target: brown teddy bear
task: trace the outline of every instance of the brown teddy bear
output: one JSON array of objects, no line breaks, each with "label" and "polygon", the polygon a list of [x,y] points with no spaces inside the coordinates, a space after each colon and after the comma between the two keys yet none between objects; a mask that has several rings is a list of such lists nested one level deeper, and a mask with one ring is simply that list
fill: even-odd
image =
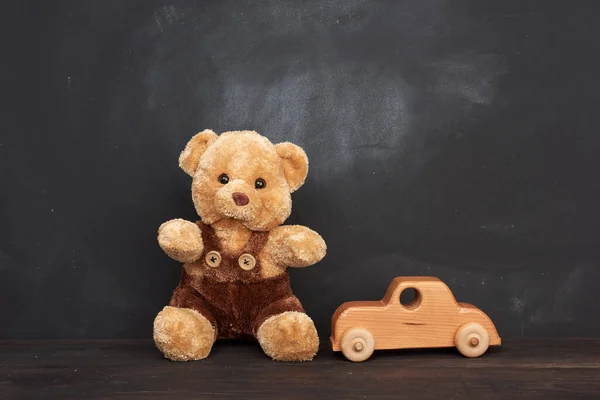
[{"label": "brown teddy bear", "polygon": [[226,132],[219,136],[211,130],[206,130],[192,137],[179,158],[179,166],[193,178],[192,199],[202,222],[195,223],[179,219],[171,220],[161,225],[158,232],[158,244],[170,257],[183,263],[181,279],[169,303],[157,316],[154,322],[154,341],[166,358],[177,361],[195,360],[207,357],[216,338],[234,338],[251,335],[257,339],[265,353],[277,361],[311,361],[318,349],[319,341],[314,324],[290,289],[288,267],[304,267],[317,263],[325,256],[326,246],[320,235],[306,227],[294,225],[280,226],[291,214],[291,194],[303,184],[308,171],[308,160],[302,148],[287,142],[274,145],[266,138],[253,131]]}]

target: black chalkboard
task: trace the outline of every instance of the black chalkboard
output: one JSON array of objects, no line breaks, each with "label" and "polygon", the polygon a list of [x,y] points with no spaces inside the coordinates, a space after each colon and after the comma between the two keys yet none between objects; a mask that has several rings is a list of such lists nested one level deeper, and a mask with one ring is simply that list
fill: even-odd
[{"label": "black chalkboard", "polygon": [[323,342],[327,342],[330,315],[343,301],[380,298],[392,278],[398,275],[435,275],[447,282],[459,300],[477,304],[494,319],[502,336],[599,336],[597,285],[600,281],[600,158],[598,95],[600,91],[600,26],[596,21],[600,5],[593,1],[464,0],[264,1],[92,1],[70,0],[58,2],[27,1],[7,3],[1,18],[3,104],[0,129],[0,285],[1,337],[150,337],[154,315],[165,305],[179,278],[179,265],[162,253],[155,240],[158,226],[170,218],[196,219],[190,195],[190,178],[177,167],[177,158],[190,136],[207,127],[216,131],[254,129],[276,142],[289,140],[304,147],[312,164],[306,185],[293,195],[294,209],[290,222],[305,224],[321,233],[329,245],[328,257],[317,266],[291,272],[293,288],[315,320]]}]

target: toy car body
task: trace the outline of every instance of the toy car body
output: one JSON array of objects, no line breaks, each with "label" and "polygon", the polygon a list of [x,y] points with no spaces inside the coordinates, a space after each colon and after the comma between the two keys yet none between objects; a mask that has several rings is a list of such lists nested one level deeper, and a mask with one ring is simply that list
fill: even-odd
[{"label": "toy car body", "polygon": [[[486,352],[489,346],[501,345],[501,339],[491,319],[480,309],[470,304],[457,302],[448,286],[436,277],[414,277],[396,277],[391,283],[383,299],[379,301],[358,301],[344,303],[337,309],[332,318],[331,344],[334,351],[341,351],[349,360],[358,362],[368,359],[374,350],[385,349],[456,347],[466,357],[477,357]],[[408,288],[415,289],[415,297],[409,304],[403,305],[400,300],[401,293]]]}]

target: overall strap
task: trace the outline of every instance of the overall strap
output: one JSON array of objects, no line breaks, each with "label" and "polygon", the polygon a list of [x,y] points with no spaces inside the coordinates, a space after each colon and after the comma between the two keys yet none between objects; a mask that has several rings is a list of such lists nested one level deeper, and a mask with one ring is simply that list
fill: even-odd
[{"label": "overall strap", "polygon": [[219,248],[219,241],[212,227],[203,223],[203,222],[199,220],[196,223],[199,228],[200,228],[204,247],[206,249],[215,249]]},{"label": "overall strap", "polygon": [[[240,251],[233,254],[224,253],[222,249],[220,240],[211,226],[198,221],[197,224],[201,230],[204,244],[204,251],[202,257],[197,261],[203,270],[203,277],[211,281],[224,282],[232,282],[236,281],[251,282],[261,281],[263,279],[261,273],[262,267],[258,257],[265,246],[269,236],[269,232],[252,232],[248,241]],[[246,266],[251,266],[248,268],[243,268]],[[214,252],[217,254],[210,254]]]},{"label": "overall strap", "polygon": [[265,232],[253,232],[248,242],[244,248],[242,252],[251,254],[258,259],[258,256],[267,243],[269,235],[269,231]]}]

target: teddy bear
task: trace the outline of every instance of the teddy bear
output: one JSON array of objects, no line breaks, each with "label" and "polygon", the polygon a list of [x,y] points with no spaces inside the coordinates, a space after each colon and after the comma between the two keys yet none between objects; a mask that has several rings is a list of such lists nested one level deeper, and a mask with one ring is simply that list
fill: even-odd
[{"label": "teddy bear", "polygon": [[303,185],[308,172],[308,160],[303,148],[288,142],[274,144],[255,131],[230,131],[218,135],[211,130],[205,130],[192,137],[179,157],[179,165],[192,179],[192,200],[201,221],[194,222],[176,218],[162,224],[157,232],[159,245],[168,256],[183,264],[181,277],[168,305],[159,312],[154,321],[154,342],[167,359],[178,361],[200,360],[208,356],[216,339],[254,337],[268,357],[280,361],[310,361],[318,351],[319,341],[315,325],[291,290],[288,268],[310,266],[322,260],[326,253],[326,244],[319,234],[304,226],[282,224],[291,214],[291,194]]}]

